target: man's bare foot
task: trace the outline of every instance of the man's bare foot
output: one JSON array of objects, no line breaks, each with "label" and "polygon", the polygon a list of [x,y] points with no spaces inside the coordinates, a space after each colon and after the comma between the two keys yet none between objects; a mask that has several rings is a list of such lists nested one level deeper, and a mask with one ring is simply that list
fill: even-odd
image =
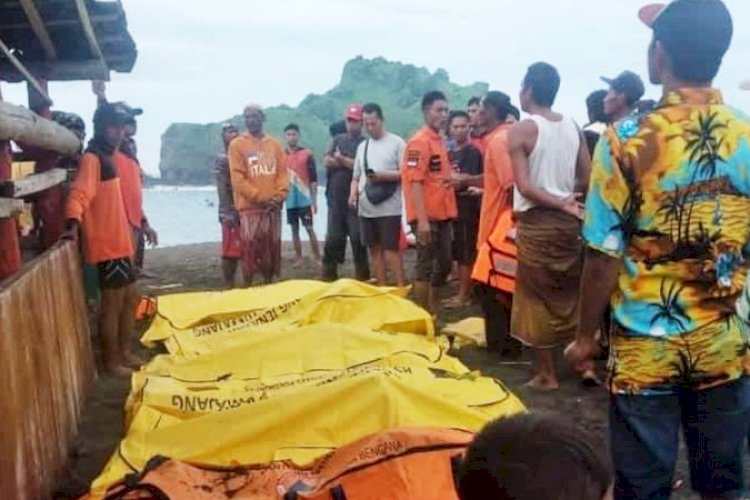
[{"label": "man's bare foot", "polygon": [[548,392],[553,391],[559,389],[559,385],[556,379],[541,375],[537,375],[534,377],[523,386],[536,391]]},{"label": "man's bare foot", "polygon": [[468,300],[458,296],[447,300],[443,301],[443,308],[447,310],[452,310],[464,308],[468,305]]},{"label": "man's bare foot", "polygon": [[119,365],[108,365],[104,367],[104,371],[105,375],[112,377],[121,378],[129,377],[133,374],[133,370],[125,366],[117,364]]},{"label": "man's bare foot", "polygon": [[581,373],[580,378],[581,376],[581,383],[586,387],[594,387],[601,386],[602,382],[594,371],[589,369]]},{"label": "man's bare foot", "polygon": [[128,368],[137,369],[141,367],[145,363],[143,359],[131,353],[125,353],[123,356],[123,365]]}]

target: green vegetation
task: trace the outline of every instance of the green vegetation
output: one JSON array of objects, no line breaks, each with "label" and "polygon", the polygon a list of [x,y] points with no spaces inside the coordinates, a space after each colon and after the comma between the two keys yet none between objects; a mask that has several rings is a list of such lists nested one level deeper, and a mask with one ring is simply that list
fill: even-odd
[{"label": "green vegetation", "polygon": [[[308,95],[296,109],[285,105],[266,108],[267,121],[266,128],[272,135],[281,138],[283,127],[290,122],[298,123],[301,128],[303,144],[312,149],[319,160],[322,156],[330,138],[328,128],[330,124],[340,119],[346,106],[352,102],[376,102],[383,107],[389,130],[406,138],[420,126],[422,118],[419,104],[424,93],[431,90],[440,90],[446,93],[452,106],[458,109],[464,109],[466,103],[471,96],[484,94],[488,89],[487,84],[477,83],[463,87],[450,82],[448,73],[440,68],[432,74],[426,69],[400,63],[387,61],[383,58],[367,59],[360,56],[346,63],[340,83],[323,95]],[[162,137],[160,170],[163,182],[179,184],[208,184],[213,182],[211,167],[214,156],[221,150],[220,133],[220,123],[201,125],[197,124],[177,123],[170,126]],[[240,115],[227,120],[236,124],[240,129],[244,128]]]}]

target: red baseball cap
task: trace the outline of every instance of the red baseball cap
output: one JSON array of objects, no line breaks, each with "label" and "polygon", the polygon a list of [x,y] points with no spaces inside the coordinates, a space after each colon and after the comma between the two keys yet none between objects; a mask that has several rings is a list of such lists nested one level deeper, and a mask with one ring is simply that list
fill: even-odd
[{"label": "red baseball cap", "polygon": [[344,116],[346,120],[362,121],[363,117],[362,105],[354,103],[348,106],[345,112]]}]

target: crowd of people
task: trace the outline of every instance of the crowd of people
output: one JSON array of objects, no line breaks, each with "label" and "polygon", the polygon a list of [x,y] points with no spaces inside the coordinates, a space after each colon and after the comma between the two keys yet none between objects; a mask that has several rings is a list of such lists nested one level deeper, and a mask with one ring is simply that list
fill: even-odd
[{"label": "crowd of people", "polygon": [[[324,156],[327,229],[322,252],[312,223],[317,214],[318,171],[313,153],[302,145],[299,123],[285,126],[283,142],[266,133],[264,108],[254,103],[243,109],[246,132],[227,122],[221,129],[224,150],[215,163],[222,234],[222,269],[227,286],[235,286],[239,269],[244,286],[270,282],[280,274],[282,210],[291,228],[297,267],[302,261],[301,225],[309,235],[310,250],[324,280],[337,280],[349,241],[356,279],[379,284],[413,285],[414,300],[434,314],[441,308],[461,308],[476,297],[484,314],[488,348],[510,358],[524,346],[533,349],[537,367],[528,387],[547,392],[558,388],[554,351],[565,346],[565,359],[586,385],[598,385],[594,362],[604,344],[609,346],[610,447],[615,476],[583,435],[530,417],[487,427],[470,448],[459,486],[462,499],[484,498],[492,491],[499,498],[669,498],[678,450],[678,431],[682,426],[689,453],[692,487],[705,498],[737,498],[744,491],[743,456],[750,423],[750,295],[745,290],[750,238],[750,118],[724,104],[720,92],[711,86],[732,39],[732,18],[721,0],[676,0],[665,6],[648,6],[640,17],[654,34],[648,50],[650,80],[664,88],[659,102],[643,100],[645,86],[636,73],[625,71],[587,98],[590,123],[583,127],[553,109],[562,79],[550,63],[533,63],[524,75],[517,109],[509,95],[495,90],[455,107],[440,90],[426,93],[421,102],[424,125],[406,140],[386,130],[387,117],[378,103],[352,104],[344,110],[344,128],[332,126],[332,140]],[[158,242],[142,209],[140,170],[133,136],[139,110],[106,101],[102,87],[94,85],[100,103],[94,118],[94,136],[76,164],[62,214],[46,213],[42,226],[63,225],[57,237],[81,238],[88,269],[101,291],[99,322],[105,369],[112,375],[127,376],[141,361],[129,351],[144,242]],[[458,294],[440,303],[440,293],[453,273],[458,281]],[[410,236],[417,248],[414,269],[403,269]],[[551,440],[560,444],[557,463],[545,462]],[[582,476],[574,489],[564,475],[563,471]],[[542,488],[560,485],[553,493]]]},{"label": "crowd of people", "polygon": [[[682,425],[689,452],[693,488],[707,498],[734,498],[744,490],[742,458],[750,421],[750,344],[745,326],[735,307],[746,283],[750,234],[750,119],[722,103],[721,93],[711,86],[731,41],[733,26],[730,14],[720,0],[676,0],[670,4],[643,8],[641,18],[654,33],[648,52],[650,80],[664,88],[659,102],[644,100],[644,82],[631,70],[604,80],[607,86],[586,99],[591,123],[583,127],[553,109],[561,79],[554,66],[541,62],[528,67],[519,96],[523,120],[508,94],[494,90],[453,110],[443,92],[429,91],[421,100],[424,123],[407,141],[387,131],[385,113],[377,103],[353,104],[345,109],[345,130],[335,135],[324,157],[328,224],[322,259],[322,278],[336,280],[349,240],[355,265],[355,278],[381,284],[406,284],[404,218],[416,240],[416,262],[410,274],[415,301],[434,314],[440,293],[456,263],[459,292],[442,306],[463,307],[474,293],[484,310],[488,347],[510,357],[523,345],[533,349],[537,365],[528,387],[547,392],[558,388],[554,350],[565,346],[565,358],[586,385],[599,384],[593,364],[603,344],[609,344],[608,383],[611,390],[610,444],[615,473],[614,494],[616,498],[669,498],[678,447],[678,431]],[[300,220],[309,229],[315,213],[316,176],[312,157],[299,147],[299,126],[287,126],[286,148],[263,131],[263,109],[253,104],[244,110],[247,132],[227,142],[227,158],[220,161],[220,189],[233,192],[233,229],[224,229],[239,242],[225,240],[225,258],[234,248],[247,285],[258,271],[266,283],[279,273],[281,208],[287,199],[287,218],[297,234]],[[473,486],[487,479],[509,498],[533,498],[534,478],[508,483],[487,467],[501,467],[499,458],[476,458]],[[476,453],[490,454],[508,428],[490,428],[476,440]],[[564,498],[600,498],[613,494],[590,467],[596,477],[588,494]],[[485,490],[466,488],[462,498],[484,498]],[[308,229],[316,260],[314,232]]]}]

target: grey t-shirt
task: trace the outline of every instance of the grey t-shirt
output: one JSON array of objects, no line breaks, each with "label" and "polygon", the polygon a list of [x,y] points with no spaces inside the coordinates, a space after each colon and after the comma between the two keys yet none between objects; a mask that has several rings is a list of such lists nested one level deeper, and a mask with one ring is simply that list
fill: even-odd
[{"label": "grey t-shirt", "polygon": [[[402,215],[402,191],[400,183],[392,196],[380,204],[374,205],[368,199],[364,189],[368,178],[365,174],[364,159],[366,140],[358,146],[354,164],[353,178],[359,180],[359,200],[358,213],[360,217],[373,218]],[[389,171],[394,172],[399,172],[406,142],[399,136],[386,132],[384,136],[378,140],[370,139],[367,149],[367,162],[370,169],[377,172]]]}]

